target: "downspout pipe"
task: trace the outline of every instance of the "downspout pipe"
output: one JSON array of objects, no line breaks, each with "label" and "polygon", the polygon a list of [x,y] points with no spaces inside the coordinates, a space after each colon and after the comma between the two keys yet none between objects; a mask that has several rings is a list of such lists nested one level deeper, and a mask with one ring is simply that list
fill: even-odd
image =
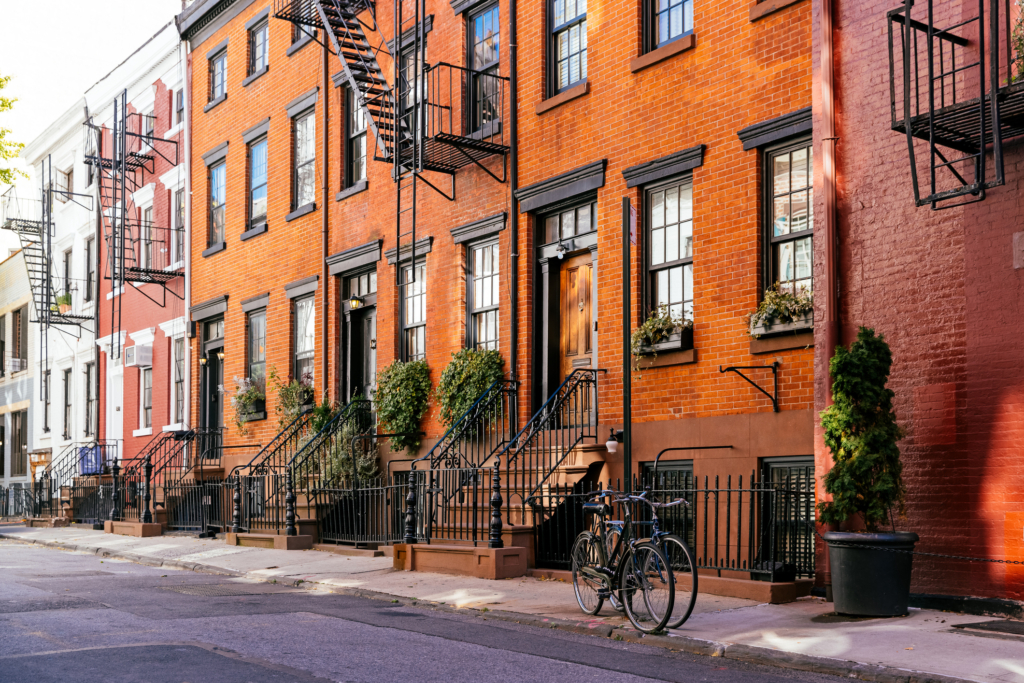
[{"label": "downspout pipe", "polygon": [[511,294],[510,298],[511,310],[510,332],[511,337],[510,360],[512,379],[519,379],[518,358],[518,312],[519,304],[518,289],[519,273],[518,269],[519,257],[519,203],[515,194],[518,188],[518,117],[517,6],[516,0],[509,0],[509,35],[510,51],[509,55],[510,97],[510,161],[509,176],[511,200],[510,204]]},{"label": "downspout pipe", "polygon": [[327,401],[329,396],[329,315],[330,284],[327,261],[328,253],[329,209],[328,197],[329,191],[329,102],[331,94],[328,71],[329,65],[329,54],[326,38],[322,44],[322,115],[323,121],[322,144],[323,167],[322,180],[322,277],[322,383],[323,401]]},{"label": "downspout pipe", "polygon": [[[95,378],[96,414],[92,417],[96,422],[95,437],[99,440],[106,438],[105,427],[105,421],[98,419],[101,405],[106,408],[106,396],[101,393],[102,388],[101,377],[106,368],[101,368],[101,353],[100,348],[96,341],[100,328],[100,306],[99,299],[101,271],[99,266],[102,241],[102,214],[101,195],[97,181],[94,188],[95,213],[94,246],[91,258],[96,259],[96,265],[94,269],[95,281],[89,285],[92,289],[94,301],[94,328],[96,332],[93,336]],[[102,156],[102,133],[99,133],[97,144],[97,154]],[[85,111],[86,122],[90,122],[90,113],[87,105]],[[47,385],[47,392],[52,388]],[[123,457],[119,452],[118,457]]]}]

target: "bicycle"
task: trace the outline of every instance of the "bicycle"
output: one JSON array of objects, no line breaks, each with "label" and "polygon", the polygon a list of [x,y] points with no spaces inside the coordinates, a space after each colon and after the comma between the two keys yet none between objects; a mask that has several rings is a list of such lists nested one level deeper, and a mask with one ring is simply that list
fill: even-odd
[{"label": "bicycle", "polygon": [[[621,608],[638,631],[649,633],[661,631],[672,616],[675,588],[670,561],[658,544],[647,539],[634,539],[630,503],[643,503],[653,509],[681,504],[683,499],[667,504],[654,503],[643,496],[629,496],[613,490],[602,490],[595,493],[592,499],[584,504],[584,511],[597,515],[596,532],[584,531],[575,540],[571,555],[574,592],[581,609],[585,614],[597,615],[607,597],[617,609]],[[599,500],[612,495],[615,503],[623,503],[624,521],[606,520],[612,508]],[[613,544],[610,533],[616,535]],[[643,600],[637,601],[638,591]]]}]

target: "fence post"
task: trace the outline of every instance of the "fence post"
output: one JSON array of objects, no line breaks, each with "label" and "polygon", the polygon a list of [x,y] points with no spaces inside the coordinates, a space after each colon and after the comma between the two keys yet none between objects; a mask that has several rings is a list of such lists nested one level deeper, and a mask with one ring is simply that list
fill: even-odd
[{"label": "fence post", "polygon": [[500,459],[496,459],[493,469],[492,482],[492,495],[490,501],[492,510],[490,526],[489,548],[503,548],[501,510],[503,502],[500,490]]},{"label": "fence post", "polygon": [[233,488],[233,493],[232,500],[233,504],[232,519],[232,533],[237,534],[241,531],[240,525],[241,507],[241,477],[240,473],[236,472]]},{"label": "fence post", "polygon": [[153,466],[151,460],[151,456],[147,454],[144,465],[144,470],[145,484],[143,502],[143,510],[142,517],[140,521],[145,524],[152,523],[152,514],[150,510],[151,494],[151,481]]},{"label": "fence post", "polygon": [[109,516],[109,520],[113,522],[120,521],[121,517],[120,504],[120,496],[119,477],[121,468],[116,459],[111,469],[112,477],[112,507]]},{"label": "fence post", "polygon": [[297,532],[295,524],[295,507],[296,497],[294,491],[292,473],[290,465],[286,472],[285,518],[286,536],[297,536]]},{"label": "fence post", "polygon": [[415,522],[416,515],[415,510],[416,502],[415,479],[415,469],[410,469],[408,480],[408,490],[406,498],[405,528],[404,543],[409,544],[415,544],[417,539],[416,535]]}]

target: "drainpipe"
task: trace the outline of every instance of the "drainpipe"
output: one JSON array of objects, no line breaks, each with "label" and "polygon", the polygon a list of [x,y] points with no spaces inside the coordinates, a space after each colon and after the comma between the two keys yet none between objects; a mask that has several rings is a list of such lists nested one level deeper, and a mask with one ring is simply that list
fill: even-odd
[{"label": "drainpipe", "polygon": [[[833,36],[834,0],[822,0],[821,25],[822,150],[824,193],[825,261],[826,280],[825,341],[825,406],[832,404],[831,391],[832,383],[828,371],[829,363],[840,341],[840,329],[839,325],[840,309],[838,271],[839,262],[838,243],[836,169],[836,154],[837,140],[835,127],[834,64],[834,45]],[[825,550],[823,580],[825,584],[827,597],[831,599],[831,575],[829,553]]]},{"label": "drainpipe", "polygon": [[328,395],[329,369],[328,355],[329,341],[329,285],[327,260],[328,250],[329,205],[328,200],[329,178],[329,101],[331,93],[328,73],[329,61],[328,57],[327,40],[322,43],[322,115],[323,119],[322,148],[323,163],[322,186],[322,347],[322,389],[325,401]]},{"label": "drainpipe", "polygon": [[[100,311],[99,293],[100,289],[100,260],[99,256],[102,242],[102,215],[101,194],[99,190],[99,181],[100,173],[98,168],[94,183],[95,214],[94,247],[91,257],[96,259],[95,276],[95,281],[88,286],[92,287],[94,307],[94,328],[95,332],[93,336],[95,378],[95,395],[97,399],[96,413],[93,417],[96,425],[95,435],[97,440],[105,438],[105,421],[99,420],[100,406],[106,408],[106,397],[101,394],[101,355],[100,348],[96,341],[99,329]],[[102,133],[99,133],[97,144],[97,154],[102,157]],[[88,104],[85,109],[86,122],[90,120]]]},{"label": "drainpipe", "polygon": [[[191,174],[192,132],[193,119],[191,110],[192,104],[192,54],[190,42],[183,40],[179,49],[184,49],[185,61],[185,72],[183,76],[185,123],[185,151],[184,155],[186,228],[184,236],[185,240],[185,260],[184,297],[185,326],[187,332],[192,325],[190,312],[192,271],[193,264],[192,259],[192,178]],[[194,424],[202,424],[197,413],[195,422],[192,418],[192,404],[191,397],[192,379],[191,364],[192,340],[198,337],[201,345],[201,335],[190,335],[186,334],[184,367],[188,369],[184,374],[185,386],[184,393],[187,404],[183,413],[184,429],[191,429]]]},{"label": "drainpipe", "polygon": [[510,328],[511,338],[510,361],[513,380],[518,378],[518,290],[519,234],[518,227],[519,203],[515,196],[518,185],[518,99],[517,84],[518,80],[517,67],[517,0],[509,0],[510,83],[510,166],[509,173],[511,198],[510,207],[511,277],[511,315]]}]

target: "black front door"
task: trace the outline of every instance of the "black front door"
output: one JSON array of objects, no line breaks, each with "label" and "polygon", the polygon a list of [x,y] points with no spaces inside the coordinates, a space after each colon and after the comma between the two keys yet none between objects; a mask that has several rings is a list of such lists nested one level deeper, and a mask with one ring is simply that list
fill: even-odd
[{"label": "black front door", "polygon": [[224,420],[223,402],[224,398],[223,377],[223,365],[217,351],[211,351],[206,354],[203,427],[209,430],[219,430],[223,428]]},{"label": "black front door", "polygon": [[359,311],[353,311],[351,318],[351,365],[350,398],[359,395],[372,400],[376,384],[376,307],[369,307]]}]

